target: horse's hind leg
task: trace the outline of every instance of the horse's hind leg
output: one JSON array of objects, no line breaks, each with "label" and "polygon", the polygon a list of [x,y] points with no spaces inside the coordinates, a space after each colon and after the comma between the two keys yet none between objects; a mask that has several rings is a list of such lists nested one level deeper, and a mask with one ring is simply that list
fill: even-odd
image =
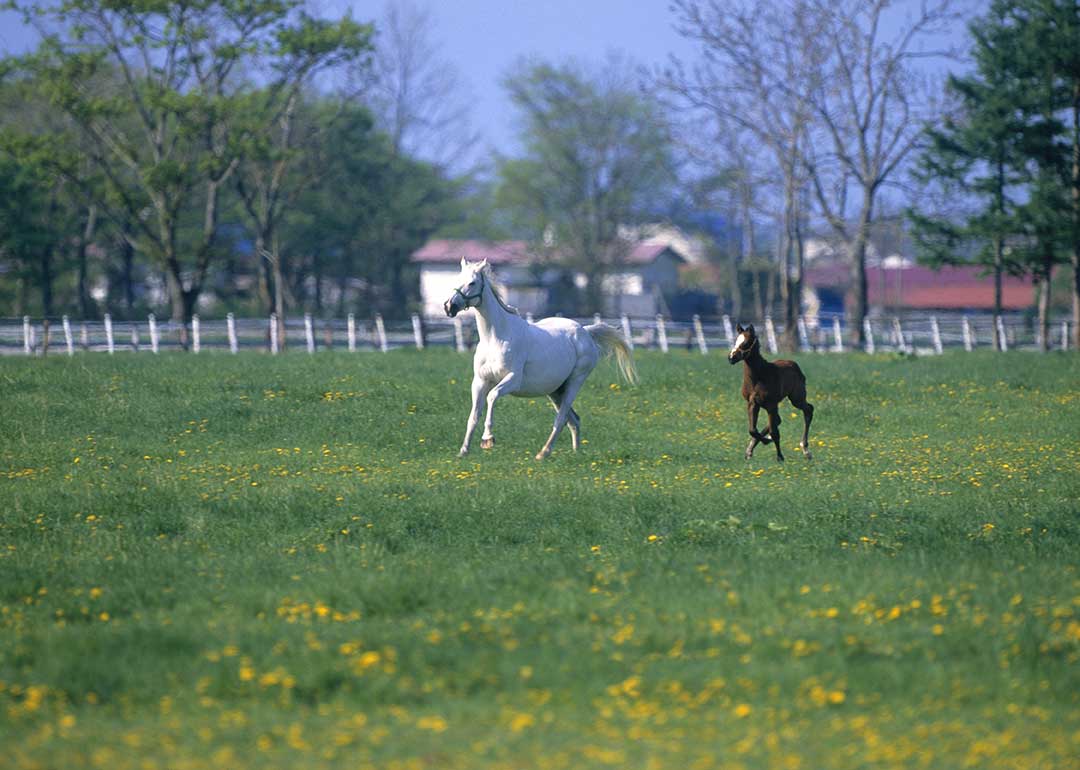
[{"label": "horse's hind leg", "polygon": [[[577,412],[571,407],[568,415],[567,426],[570,430],[573,448],[576,452],[580,447],[580,418]],[[564,394],[562,389],[548,396],[548,397],[557,413],[560,409]]]},{"label": "horse's hind leg", "polygon": [[784,462],[784,458],[782,453],[779,427],[781,423],[778,407],[774,405],[768,411],[769,422],[768,423],[768,431],[772,441],[775,445],[778,462]]},{"label": "horse's hind leg", "polygon": [[[558,397],[558,408],[552,431],[547,441],[534,458],[540,461],[550,455],[553,446],[559,434],[564,426],[571,421],[571,416],[578,417],[572,408],[572,403],[590,371],[586,371],[582,373],[575,372],[560,389],[551,395],[553,401]],[[572,423],[571,432],[575,450],[578,448],[578,435],[577,424]]]},{"label": "horse's hind leg", "polygon": [[814,412],[814,408],[805,398],[805,390],[799,394],[794,394],[789,398],[792,404],[803,412],[804,422],[804,430],[800,447],[806,459],[812,459],[812,457],[809,445],[808,435]]}]

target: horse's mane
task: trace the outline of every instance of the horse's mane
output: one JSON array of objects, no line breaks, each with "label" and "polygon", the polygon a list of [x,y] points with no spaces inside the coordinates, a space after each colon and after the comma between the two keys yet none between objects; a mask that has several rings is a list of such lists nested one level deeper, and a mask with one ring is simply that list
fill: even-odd
[{"label": "horse's mane", "polygon": [[520,315],[518,308],[508,305],[501,295],[502,287],[495,277],[490,265],[484,265],[483,272],[492,289],[492,293],[500,307],[504,310],[514,315]]}]

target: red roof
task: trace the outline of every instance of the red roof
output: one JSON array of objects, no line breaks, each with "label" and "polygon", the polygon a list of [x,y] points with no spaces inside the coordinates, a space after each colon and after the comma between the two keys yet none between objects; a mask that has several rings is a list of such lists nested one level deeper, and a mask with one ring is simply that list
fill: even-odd
[{"label": "red roof", "polygon": [[421,263],[458,264],[463,256],[471,262],[486,260],[492,265],[511,264],[526,264],[529,260],[528,248],[524,241],[506,241],[492,242],[476,240],[435,239],[428,242],[412,254],[411,261]]},{"label": "red roof", "polygon": [[661,240],[646,240],[635,244],[625,259],[625,264],[641,265],[650,264],[666,251],[670,250],[677,260],[681,262],[685,262],[684,258],[676,252],[670,248],[666,242]]},{"label": "red roof", "polygon": [[[993,275],[985,275],[982,266],[945,266],[936,270],[919,265],[902,268],[867,267],[868,302],[872,305],[899,306],[916,309],[993,309],[994,299]],[[830,288],[846,292],[851,283],[849,267],[844,263],[832,262],[813,266],[806,270],[806,284],[811,287]],[[1029,307],[1033,301],[1032,285],[1027,279],[1005,275],[1002,280],[1002,307],[1008,310],[1021,310]]]},{"label": "red roof", "polygon": [[[435,239],[428,242],[410,256],[413,263],[457,264],[463,256],[473,262],[485,259],[493,265],[516,264],[527,264],[533,259],[526,242],[517,240],[491,242],[476,240]],[[625,264],[636,265],[650,264],[670,247],[663,241],[653,240],[646,240],[635,244],[625,258]],[[686,261],[672,249],[672,254],[680,261]]]}]

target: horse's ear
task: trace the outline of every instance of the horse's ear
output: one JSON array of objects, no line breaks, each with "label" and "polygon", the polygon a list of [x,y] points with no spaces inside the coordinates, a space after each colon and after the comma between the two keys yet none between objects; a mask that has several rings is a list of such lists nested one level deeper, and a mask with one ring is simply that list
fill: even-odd
[{"label": "horse's ear", "polygon": [[754,324],[750,324],[746,327],[745,331],[746,331],[753,335],[756,334],[754,328]]},{"label": "horse's ear", "polygon": [[741,324],[737,324],[736,329],[736,333],[739,334],[743,333],[745,331]]},{"label": "horse's ear", "polygon": [[488,264],[488,262],[486,258],[485,258],[477,265],[477,269],[479,270],[483,270],[487,268]]},{"label": "horse's ear", "polygon": [[466,268],[468,264],[467,260],[465,256],[461,257],[460,265],[462,270],[466,269]]}]

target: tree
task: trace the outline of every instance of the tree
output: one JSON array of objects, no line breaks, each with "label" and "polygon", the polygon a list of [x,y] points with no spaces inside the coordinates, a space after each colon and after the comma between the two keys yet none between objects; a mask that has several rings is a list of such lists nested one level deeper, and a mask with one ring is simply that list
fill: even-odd
[{"label": "tree", "polygon": [[[1045,113],[1056,121],[1055,158],[1042,156],[1059,168],[1062,190],[1049,201],[1050,205],[1060,205],[1059,211],[1065,215],[1056,228],[1064,237],[1062,248],[1068,253],[1072,268],[1072,300],[1073,346],[1080,348],[1080,3],[1075,0],[1022,0],[1008,5],[1015,5],[1015,24],[1029,33],[1024,38],[1035,77],[1049,80],[1046,98]],[[1047,283],[1040,292],[1040,310],[1043,306],[1043,293],[1049,303],[1049,271],[1045,269]],[[1045,317],[1041,317],[1044,347],[1048,343]]]},{"label": "tree", "polygon": [[[811,8],[822,24],[794,32],[809,31],[815,36],[804,45],[822,48],[817,67],[809,75],[810,89],[796,98],[804,99],[814,115],[814,126],[801,154],[819,212],[849,253],[854,294],[849,305],[848,324],[855,344],[862,344],[862,326],[867,310],[866,250],[879,196],[923,138],[923,127],[936,119],[926,109],[932,106],[919,95],[912,62],[927,54],[918,47],[922,39],[942,30],[954,17],[951,0],[925,0],[914,16],[897,24],[887,24],[890,0],[812,0]],[[890,27],[895,31],[890,36],[884,31]]]},{"label": "tree", "polygon": [[[266,53],[273,63],[274,78],[269,85],[245,93],[233,99],[233,108],[237,114],[237,133],[242,137],[235,180],[242,207],[254,236],[254,258],[259,266],[260,286],[268,311],[278,313],[279,340],[285,340],[284,325],[285,320],[283,254],[279,247],[277,229],[285,206],[295,201],[301,190],[315,179],[320,171],[307,164],[308,174],[295,171],[298,156],[313,150],[327,121],[307,119],[312,116],[301,111],[304,92],[320,72],[360,59],[371,49],[372,26],[357,24],[348,18],[332,22],[301,15],[299,25],[279,35],[276,46]],[[274,290],[272,297],[267,287],[272,283]]]},{"label": "tree", "polygon": [[672,6],[680,35],[699,44],[702,56],[693,67],[675,59],[659,76],[660,85],[696,114],[690,133],[700,142],[700,113],[715,122],[714,134],[720,138],[742,132],[767,150],[780,187],[780,288],[784,311],[784,342],[794,347],[801,292],[803,253],[803,197],[800,193],[807,179],[801,157],[811,116],[806,97],[806,74],[817,70],[821,48],[814,44],[821,35],[813,29],[821,21],[806,1],[754,0],[733,3],[718,0],[675,0]]},{"label": "tree", "polygon": [[503,82],[520,116],[524,157],[516,159],[501,158],[498,162],[499,204],[516,213],[517,224],[528,232],[536,247],[549,259],[586,275],[586,306],[576,311],[602,311],[601,277],[622,263],[629,245],[619,229],[648,219],[654,199],[664,198],[675,177],[670,136],[654,104],[642,97],[631,78],[632,66],[614,58],[598,73],[573,65],[557,66],[539,62],[522,62]]},{"label": "tree", "polygon": [[959,217],[940,210],[908,209],[921,258],[932,264],[966,263],[973,249],[975,261],[994,271],[994,345],[1001,350],[1006,342],[997,337],[1002,307],[1002,276],[1007,272],[1017,272],[1023,268],[1006,254],[1010,240],[1016,243],[1022,232],[1020,213],[1025,180],[1024,105],[1029,90],[1017,70],[1016,57],[1021,54],[1007,25],[1010,2],[994,1],[988,15],[970,24],[975,72],[964,77],[950,76],[946,90],[956,101],[956,114],[947,117],[942,128],[928,127],[928,143],[919,159],[917,175],[924,183],[942,186],[948,199],[973,200],[978,207]]},{"label": "tree", "polygon": [[186,327],[206,282],[216,250],[221,195],[240,162],[234,98],[250,66],[262,61],[286,70],[292,53],[306,46],[318,24],[300,9],[299,0],[269,0],[265,2],[188,0],[181,3],[84,0],[69,0],[55,6],[20,5],[28,19],[39,24],[44,40],[36,53],[24,60],[54,105],[66,114],[85,139],[87,155],[104,180],[106,191],[100,201],[104,213],[117,223],[129,223],[131,246],[148,255],[166,274],[173,319],[181,325],[181,341],[186,344]]},{"label": "tree", "polygon": [[358,74],[364,90],[362,101],[372,110],[378,128],[388,135],[394,152],[429,162],[446,171],[467,169],[480,135],[472,129],[470,118],[472,101],[457,68],[443,57],[437,42],[433,38],[434,20],[430,11],[407,0],[389,0],[379,21],[373,66]]}]

